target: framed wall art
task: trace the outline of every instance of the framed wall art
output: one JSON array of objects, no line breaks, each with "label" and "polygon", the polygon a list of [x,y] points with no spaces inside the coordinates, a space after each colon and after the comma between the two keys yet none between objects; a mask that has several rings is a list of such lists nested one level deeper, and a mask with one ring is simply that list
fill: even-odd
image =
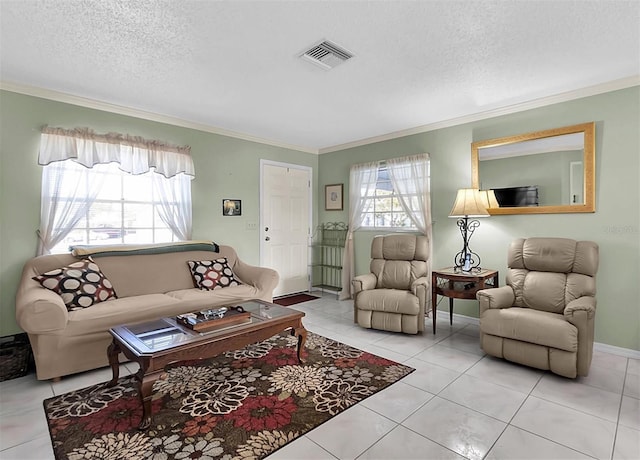
[{"label": "framed wall art", "polygon": [[343,210],[343,184],[331,184],[325,186],[325,210]]},{"label": "framed wall art", "polygon": [[231,199],[223,199],[222,207],[222,211],[224,216],[241,216],[241,200]]}]

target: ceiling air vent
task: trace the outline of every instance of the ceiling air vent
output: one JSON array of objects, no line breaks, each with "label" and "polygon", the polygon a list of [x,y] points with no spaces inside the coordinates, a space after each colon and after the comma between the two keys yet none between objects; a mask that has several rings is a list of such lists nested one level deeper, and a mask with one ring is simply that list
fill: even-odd
[{"label": "ceiling air vent", "polygon": [[340,64],[353,57],[354,55],[350,52],[342,48],[331,42],[325,40],[315,45],[303,53],[300,57],[327,70],[331,69]]}]

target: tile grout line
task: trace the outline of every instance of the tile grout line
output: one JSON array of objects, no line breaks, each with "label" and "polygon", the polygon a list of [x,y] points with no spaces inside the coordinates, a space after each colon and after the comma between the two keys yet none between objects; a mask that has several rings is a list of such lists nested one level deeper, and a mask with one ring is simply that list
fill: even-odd
[{"label": "tile grout line", "polygon": [[629,362],[629,358],[627,358],[626,363],[625,370],[625,374],[623,382],[623,387],[620,396],[620,400],[618,410],[618,417],[614,433],[613,442],[610,455],[610,459],[612,460],[614,454],[617,441],[619,425],[620,425],[620,417],[622,408],[622,404],[624,399],[624,391],[626,384],[626,379],[628,374]]}]

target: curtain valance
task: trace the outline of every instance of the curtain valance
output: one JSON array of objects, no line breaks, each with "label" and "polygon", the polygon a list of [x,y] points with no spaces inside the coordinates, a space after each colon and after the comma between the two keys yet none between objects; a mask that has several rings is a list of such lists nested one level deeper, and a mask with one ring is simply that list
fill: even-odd
[{"label": "curtain valance", "polygon": [[192,178],[196,176],[189,146],[176,146],[154,140],[149,140],[142,137],[116,133],[98,134],[88,128],[77,128],[69,130],[61,128],[44,127],[41,132],[41,141],[38,161],[40,165],[47,165],[53,162],[71,159],[89,168],[97,164],[116,162],[120,165],[120,169],[132,174],[143,174],[154,168],[156,172],[168,178],[182,173]]}]

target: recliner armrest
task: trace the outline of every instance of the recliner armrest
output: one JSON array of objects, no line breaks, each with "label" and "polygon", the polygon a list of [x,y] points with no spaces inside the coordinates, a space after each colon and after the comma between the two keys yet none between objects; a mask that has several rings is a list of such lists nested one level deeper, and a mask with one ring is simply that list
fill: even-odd
[{"label": "recliner armrest", "polygon": [[515,301],[515,295],[512,288],[509,286],[501,286],[503,287],[479,290],[476,294],[476,297],[480,304],[480,314],[487,309],[499,309],[512,307]]},{"label": "recliner armrest", "polygon": [[573,323],[574,318],[580,313],[577,312],[586,312],[587,319],[591,319],[595,316],[596,306],[596,301],[595,297],[588,296],[585,296],[575,299],[567,304],[564,310],[564,316],[568,321]]},{"label": "recliner armrest", "polygon": [[596,297],[584,296],[571,301],[565,306],[564,313],[564,318],[570,323],[577,328],[578,336],[577,371],[577,375],[584,376],[588,375],[589,370],[593,354],[594,330],[596,303]]},{"label": "recliner armrest", "polygon": [[368,274],[356,276],[352,281],[354,291],[354,295],[361,291],[375,289],[377,281],[377,277],[372,273],[368,273]]},{"label": "recliner armrest", "polygon": [[429,290],[430,280],[428,277],[420,277],[415,280],[411,285],[411,290],[414,295],[417,295],[417,291],[419,288],[423,288],[427,291]]}]

